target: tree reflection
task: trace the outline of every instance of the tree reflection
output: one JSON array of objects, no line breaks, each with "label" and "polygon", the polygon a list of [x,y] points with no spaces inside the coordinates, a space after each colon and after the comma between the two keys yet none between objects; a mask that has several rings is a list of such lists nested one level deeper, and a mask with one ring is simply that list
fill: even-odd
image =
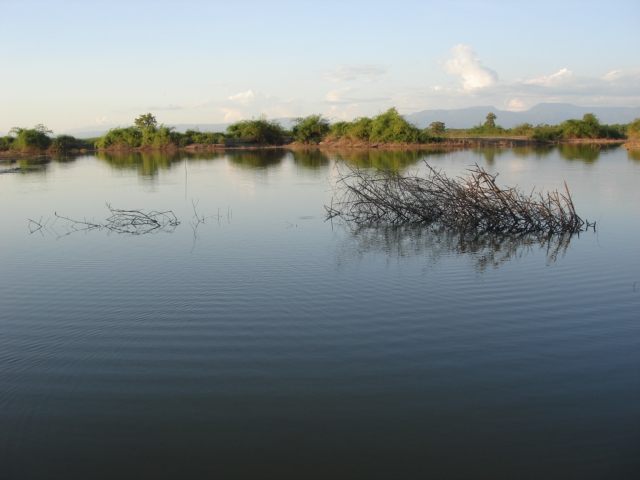
[{"label": "tree reflection", "polygon": [[324,151],[317,149],[303,149],[301,150],[293,150],[292,152],[293,158],[295,163],[306,168],[315,169],[326,166],[328,165],[330,160],[328,155]]},{"label": "tree reflection", "polygon": [[107,152],[103,151],[95,153],[96,158],[106,162],[113,168],[118,169],[137,170],[142,176],[156,176],[160,170],[167,170],[185,159],[190,160],[212,160],[224,156],[224,153],[218,152],[186,153],[188,152],[174,150],[155,150],[151,151],[113,151]]},{"label": "tree reflection", "polygon": [[627,149],[627,154],[629,159],[635,161],[640,161],[640,149],[638,148],[631,148]]},{"label": "tree reflection", "polygon": [[444,156],[451,151],[444,148],[436,150],[416,150],[394,149],[385,150],[383,149],[356,149],[332,151],[331,156],[336,159],[344,161],[359,168],[374,168],[382,170],[397,171],[404,169],[417,163],[426,157],[433,157]]},{"label": "tree reflection", "polygon": [[230,162],[244,167],[255,168],[266,168],[278,165],[283,161],[288,152],[287,150],[278,148],[277,149],[227,150],[225,153]]},{"label": "tree reflection", "polygon": [[588,164],[596,162],[602,152],[605,152],[613,148],[619,148],[619,146],[602,146],[590,143],[591,144],[562,144],[558,145],[558,151],[561,157],[567,160],[578,160]]},{"label": "tree reflection", "polygon": [[477,271],[483,272],[488,268],[496,268],[505,263],[541,250],[545,252],[547,263],[552,263],[564,257],[573,235],[569,234],[561,235],[509,235],[494,233],[482,233],[449,229],[438,226],[402,226],[398,227],[386,226],[356,226],[341,224],[339,225],[350,233],[341,246],[341,258],[345,258],[344,252],[350,252],[350,255],[359,257],[365,254],[372,253],[376,254],[383,253],[392,258],[423,256],[433,265],[442,259],[454,255],[469,257]]}]

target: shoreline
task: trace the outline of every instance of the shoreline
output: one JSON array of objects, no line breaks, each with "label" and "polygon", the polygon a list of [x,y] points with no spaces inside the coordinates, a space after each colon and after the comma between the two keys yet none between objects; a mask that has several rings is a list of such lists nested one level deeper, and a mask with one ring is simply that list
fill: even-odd
[{"label": "shoreline", "polygon": [[0,162],[9,162],[24,159],[47,158],[70,154],[77,155],[98,153],[157,152],[173,152],[182,151],[192,153],[217,152],[229,150],[250,150],[273,149],[305,150],[312,149],[328,150],[361,149],[398,150],[422,150],[492,148],[504,148],[546,146],[550,146],[566,144],[586,144],[596,145],[600,147],[604,145],[620,145],[627,149],[635,149],[640,148],[640,141],[636,140],[586,139],[568,139],[545,142],[534,140],[524,137],[462,137],[446,138],[443,142],[425,143],[394,143],[372,142],[358,142],[341,140],[326,140],[316,144],[302,144],[292,143],[280,145],[246,144],[239,142],[228,144],[196,144],[180,147],[173,145],[161,147],[126,147],[120,146],[113,148],[72,150],[67,152],[37,151],[0,151]]}]

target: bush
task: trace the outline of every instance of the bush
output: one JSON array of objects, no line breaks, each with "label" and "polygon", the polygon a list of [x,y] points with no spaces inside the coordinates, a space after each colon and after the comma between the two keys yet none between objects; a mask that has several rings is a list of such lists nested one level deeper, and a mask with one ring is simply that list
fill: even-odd
[{"label": "bush", "polygon": [[210,145],[217,144],[224,144],[225,135],[223,133],[205,132],[201,132],[194,130],[189,129],[185,133],[180,136],[179,145],[181,146],[185,146],[193,144],[206,144]]},{"label": "bush", "polygon": [[292,135],[294,140],[300,143],[307,144],[313,143],[318,144],[331,130],[328,120],[321,115],[310,115],[306,117],[300,117],[293,120],[294,125],[292,129]]},{"label": "bush", "polygon": [[38,125],[32,129],[25,129],[17,127],[12,129],[10,133],[15,133],[16,136],[11,143],[11,148],[16,150],[31,149],[36,149],[43,150],[47,148],[51,145],[51,140],[47,134],[52,132],[42,125]]},{"label": "bush", "polygon": [[559,134],[562,138],[569,139],[582,139],[580,138],[595,139],[601,138],[616,139],[623,138],[624,134],[616,128],[605,125],[601,125],[595,114],[589,113],[584,115],[582,120],[573,119],[567,120],[558,127]]},{"label": "bush", "polygon": [[380,114],[373,118],[371,125],[370,141],[375,141],[395,143],[407,143],[420,142],[424,140],[424,136],[421,130],[408,122],[404,117],[399,114],[395,108],[391,108],[384,113]]},{"label": "bush", "polygon": [[348,131],[352,124],[351,122],[343,121],[339,121],[341,122],[337,122],[330,127],[330,131],[331,135],[340,136],[340,137],[345,136],[347,135]]},{"label": "bush", "polygon": [[104,149],[117,146],[131,147],[135,148],[141,146],[142,142],[142,133],[140,129],[135,127],[128,127],[124,128],[116,128],[112,129],[105,135],[96,140],[94,146],[99,149]]},{"label": "bush", "polygon": [[627,137],[631,139],[636,139],[640,138],[640,118],[637,118],[627,126],[626,133]]},{"label": "bush", "polygon": [[518,135],[522,136],[526,135],[529,136],[533,134],[534,130],[534,126],[528,123],[523,123],[517,125],[511,129],[509,130],[509,134],[514,135]]},{"label": "bush", "polygon": [[266,116],[261,116],[259,119],[245,120],[238,122],[227,127],[227,133],[231,138],[244,139],[252,143],[261,143],[273,145],[281,145],[284,141],[284,130],[276,121],[267,121]]},{"label": "bush", "polygon": [[9,150],[14,139],[13,137],[9,136],[3,136],[5,137],[0,137],[0,151],[4,151]]},{"label": "bush", "polygon": [[371,132],[371,128],[372,120],[367,117],[361,117],[354,119],[347,131],[345,136],[353,140],[369,141]]},{"label": "bush", "polygon": [[73,149],[79,148],[80,146],[74,136],[66,135],[60,135],[52,140],[51,144],[50,149],[59,152],[66,152]]},{"label": "bush", "polygon": [[533,133],[531,134],[531,138],[536,140],[543,141],[551,141],[555,140],[559,138],[559,134],[558,127],[545,124],[540,124],[533,128]]}]

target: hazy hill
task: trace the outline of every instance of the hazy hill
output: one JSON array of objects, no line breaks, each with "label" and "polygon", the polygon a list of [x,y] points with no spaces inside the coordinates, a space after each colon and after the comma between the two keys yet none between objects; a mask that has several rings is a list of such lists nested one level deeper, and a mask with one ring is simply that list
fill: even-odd
[{"label": "hazy hill", "polygon": [[[492,106],[485,106],[448,110],[425,110],[404,116],[418,128],[425,128],[435,121],[443,121],[448,128],[469,128],[484,122],[488,113],[492,112],[497,115],[496,123],[506,128],[511,128],[518,124],[529,123],[535,126],[541,123],[556,125],[570,118],[581,119],[585,113],[594,113],[603,124],[624,124],[632,122],[636,118],[640,118],[640,107],[581,107],[565,103],[543,103],[521,112],[514,112],[498,109]],[[230,123],[204,124],[167,124],[182,133],[189,129],[198,130],[202,132],[225,132]],[[90,138],[102,136],[110,129],[118,125],[109,125],[100,127],[88,127],[70,130],[62,132],[79,138]],[[286,129],[290,129],[292,117],[275,119]]]},{"label": "hazy hill", "polygon": [[484,122],[488,113],[492,112],[497,115],[496,123],[506,128],[511,128],[518,124],[529,123],[535,126],[541,123],[556,125],[568,119],[581,119],[585,113],[594,113],[603,124],[628,124],[636,118],[640,118],[640,107],[581,107],[565,103],[541,103],[525,111],[515,112],[500,110],[492,106],[473,107],[451,110],[425,110],[404,116],[407,120],[420,128],[427,128],[432,122],[439,121],[444,122],[447,127],[456,128],[469,128]]}]

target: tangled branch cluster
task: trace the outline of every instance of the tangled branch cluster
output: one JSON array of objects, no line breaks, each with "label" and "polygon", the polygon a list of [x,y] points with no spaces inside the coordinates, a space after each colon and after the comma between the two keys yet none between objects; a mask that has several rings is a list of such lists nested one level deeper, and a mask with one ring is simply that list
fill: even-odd
[{"label": "tangled branch cluster", "polygon": [[104,222],[99,222],[84,220],[77,220],[62,216],[55,213],[55,220],[51,225],[43,224],[42,220],[36,221],[29,219],[31,231],[33,233],[42,229],[53,230],[55,224],[59,219],[68,222],[65,226],[68,234],[81,231],[85,231],[106,229],[112,232],[138,235],[161,231],[168,231],[172,230],[180,223],[172,211],[153,211],[146,213],[141,210],[128,210],[116,209],[107,203],[107,207],[111,214]]},{"label": "tangled branch cluster", "polygon": [[533,191],[529,196],[514,188],[499,188],[496,183],[496,175],[492,175],[476,164],[467,177],[454,179],[447,177],[427,164],[428,172],[426,177],[404,176],[392,172],[382,171],[371,173],[348,166],[348,172],[339,171],[337,192],[338,200],[326,207],[328,219],[338,216],[349,222],[360,224],[384,223],[393,225],[412,224],[437,224],[450,228],[511,234],[544,233],[548,234],[577,233],[586,225],[591,226],[577,215],[571,196],[565,183],[566,193],[562,194],[557,191],[544,193]]}]

